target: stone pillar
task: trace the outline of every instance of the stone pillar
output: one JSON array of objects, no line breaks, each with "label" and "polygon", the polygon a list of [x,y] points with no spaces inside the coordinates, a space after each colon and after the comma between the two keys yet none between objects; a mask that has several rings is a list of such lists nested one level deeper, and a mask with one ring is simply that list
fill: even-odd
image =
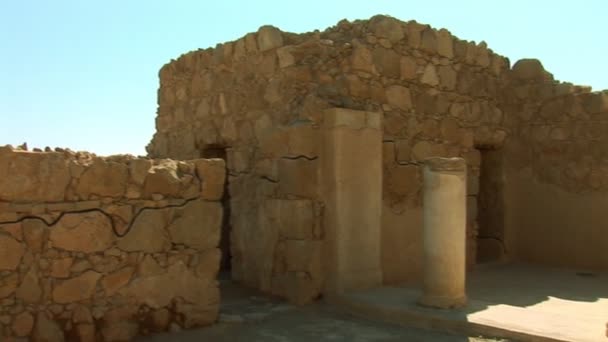
[{"label": "stone pillar", "polygon": [[368,288],[381,285],[382,277],[380,260],[382,191],[382,117],[380,113],[376,113],[335,108],[324,111],[323,121],[323,137],[321,155],[321,193],[325,206],[324,213],[324,249],[325,283],[324,294],[328,295],[342,293],[346,291]]},{"label": "stone pillar", "polygon": [[463,306],[466,302],[465,283],[466,261],[466,164],[463,158],[429,158],[424,161],[423,240],[423,257],[424,261],[423,294],[419,301],[421,305],[440,308],[453,308]]}]

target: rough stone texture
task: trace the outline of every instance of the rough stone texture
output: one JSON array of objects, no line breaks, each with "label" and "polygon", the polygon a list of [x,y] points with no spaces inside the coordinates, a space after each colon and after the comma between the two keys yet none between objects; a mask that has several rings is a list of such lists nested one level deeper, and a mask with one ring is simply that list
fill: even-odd
[{"label": "rough stone texture", "polygon": [[[317,130],[324,123],[323,110],[334,107],[383,113],[384,167],[382,248],[384,281],[389,285],[420,280],[419,257],[421,194],[420,161],[430,157],[463,157],[467,161],[468,179],[467,263],[470,268],[476,263],[477,237],[485,228],[477,221],[478,203],[489,192],[479,180],[482,172],[497,172],[497,168],[484,164],[483,149],[496,149],[504,155],[504,177],[525,172],[541,186],[547,184],[581,196],[608,192],[604,126],[608,105],[608,94],[555,81],[537,60],[521,60],[511,68],[509,60],[492,52],[485,42],[467,42],[452,36],[449,31],[377,15],[369,20],[352,22],[344,21],[322,32],[290,35],[269,27],[213,49],[197,50],[183,55],[161,68],[156,133],[147,148],[152,157],[192,159],[217,148],[226,150],[231,203],[233,277],[249,286],[286,296],[287,281],[304,282],[285,267],[287,236],[298,236],[303,226],[309,227],[310,215],[294,216],[285,224],[280,223],[281,211],[289,212],[290,208],[276,203],[307,199],[314,208],[312,237],[306,227],[306,240],[324,239],[324,226],[315,223],[323,216],[323,199],[319,196],[318,171],[323,159],[313,149],[291,148],[315,140],[294,126]],[[551,265],[602,268],[608,267],[604,252],[607,231],[594,223],[581,226],[564,219],[546,225],[533,217],[536,208],[551,216],[541,203],[563,203],[557,196],[522,209],[517,204],[530,188],[522,185],[494,194],[494,198],[504,198],[505,218],[503,243],[513,259],[534,260]],[[556,253],[572,245],[574,234],[580,237],[577,260]],[[552,249],[545,238],[558,232],[561,245],[545,257],[542,251]],[[519,209],[527,213],[525,223],[516,223]],[[570,217],[589,217],[581,206]],[[545,189],[534,188],[536,192],[548,194]],[[529,236],[534,243],[521,243]]]},{"label": "rough stone texture", "polygon": [[68,214],[63,216],[52,228],[49,235],[49,239],[53,244],[54,247],[70,251],[77,252],[89,253],[102,251],[108,249],[114,242],[114,234],[112,231],[112,223],[109,217],[99,212],[89,212],[91,213],[73,214]]},{"label": "rough stone texture", "polygon": [[26,248],[16,240],[11,237],[7,235],[2,234],[0,237],[0,270],[15,270],[19,264]]},{"label": "rough stone texture", "polygon": [[[0,334],[0,340],[65,341],[127,341],[137,335],[150,332],[149,327],[141,322],[154,321],[154,331],[165,331],[172,325],[190,327],[211,324],[218,318],[219,294],[216,280],[220,262],[218,246],[222,217],[222,208],[218,201],[223,197],[225,164],[217,160],[203,160],[183,161],[140,159],[129,156],[115,156],[103,158],[84,152],[28,152],[5,147],[0,149],[0,169],[6,166],[13,171],[13,166],[24,167],[23,173],[15,172],[6,174],[3,178],[22,185],[20,189],[8,187],[7,197],[0,197]],[[67,178],[59,195],[48,182],[61,182],[52,172],[59,172],[64,164]],[[178,315],[169,314],[180,300],[182,305]],[[42,193],[28,184],[35,184],[50,193]],[[150,304],[154,304],[155,314],[149,311]]]},{"label": "rough stone texture", "polygon": [[[217,315],[218,294],[215,282],[220,254],[217,245],[221,209],[218,203],[228,185],[230,233],[233,278],[247,285],[302,303],[318,298],[325,275],[316,265],[329,228],[322,225],[327,210],[319,172],[325,160],[318,143],[329,108],[381,113],[384,119],[368,122],[360,117],[335,117],[331,125],[380,128],[383,132],[382,246],[381,253],[384,282],[390,285],[421,280],[421,190],[420,162],[429,157],[463,157],[467,164],[467,266],[475,265],[478,253],[551,265],[604,270],[608,268],[606,217],[608,182],[608,93],[556,81],[537,60],[518,60],[511,69],[509,60],[492,52],[485,43],[466,42],[452,36],[449,31],[377,15],[369,20],[343,22],[322,32],[290,34],[268,25],[238,40],[184,54],[161,68],[155,135],[147,148],[150,158],[196,159],[188,162],[118,156],[103,158],[87,153],[62,150],[35,153],[8,147],[0,147],[0,246],[0,310],[18,315],[24,312],[24,301],[35,320],[30,337],[48,336],[48,340],[63,340],[59,323],[84,306],[92,317],[68,324],[71,336],[103,336],[107,339],[129,338],[142,330],[138,322],[153,321],[158,330],[212,323]],[[95,275],[96,288],[75,306],[53,302],[54,293],[85,274]],[[0,330],[6,335],[27,330],[27,317],[17,323],[1,313]],[[489,212],[504,218],[502,231],[487,228]],[[143,305],[158,307],[152,312],[137,311]],[[189,294],[174,285],[197,288]],[[201,161],[200,156],[227,158]],[[497,186],[496,180],[507,182],[509,186]]]},{"label": "rough stone texture", "polygon": [[65,194],[65,190],[70,181],[70,175],[67,161],[61,153],[15,153],[11,151],[4,150],[0,150],[0,189],[2,189],[0,196],[0,201],[28,200],[29,201],[63,201]]}]

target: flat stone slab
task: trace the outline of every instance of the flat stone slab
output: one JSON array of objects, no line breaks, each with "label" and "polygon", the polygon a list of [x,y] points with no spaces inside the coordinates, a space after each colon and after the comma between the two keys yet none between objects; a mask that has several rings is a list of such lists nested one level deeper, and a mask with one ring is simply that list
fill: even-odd
[{"label": "flat stone slab", "polygon": [[593,274],[568,270],[560,270],[521,265],[494,265],[490,267],[483,267],[469,276],[469,301],[467,307],[457,310],[441,310],[424,308],[415,304],[420,295],[419,289],[403,287],[399,288],[384,287],[348,294],[332,299],[334,303],[339,304],[342,309],[368,318],[420,328],[470,335],[480,335],[506,338],[521,341],[563,341],[590,342],[605,341],[605,325],[608,320],[608,274]]}]

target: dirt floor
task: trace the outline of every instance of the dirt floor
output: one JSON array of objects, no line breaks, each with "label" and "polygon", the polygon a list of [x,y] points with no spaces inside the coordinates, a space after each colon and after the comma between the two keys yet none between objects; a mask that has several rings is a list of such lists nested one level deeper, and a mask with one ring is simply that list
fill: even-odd
[{"label": "dirt floor", "polygon": [[137,342],[204,341],[230,342],[234,341],[261,342],[346,341],[352,342],[375,341],[386,341],[479,342],[500,341],[491,339],[458,336],[397,326],[358,318],[339,312],[332,306],[321,302],[303,307],[295,307],[277,299],[261,296],[253,291],[241,288],[224,279],[222,283],[222,303],[219,323],[207,328],[141,337]]}]

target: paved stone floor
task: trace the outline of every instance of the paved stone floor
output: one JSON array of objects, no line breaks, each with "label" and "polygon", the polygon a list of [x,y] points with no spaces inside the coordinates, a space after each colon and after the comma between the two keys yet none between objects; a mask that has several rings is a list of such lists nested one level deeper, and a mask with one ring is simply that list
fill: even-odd
[{"label": "paved stone floor", "polygon": [[220,323],[210,327],[167,334],[154,335],[140,338],[138,342],[162,342],[179,341],[190,342],[199,341],[236,342],[240,341],[255,342],[275,342],[342,341],[357,342],[378,341],[463,342],[467,341],[474,342],[497,341],[492,339],[472,338],[410,328],[406,328],[390,324],[375,322],[351,316],[337,311],[333,306],[323,303],[318,303],[303,307],[296,307],[275,299],[261,296],[254,292],[234,285],[224,280],[222,286],[223,303],[221,309]]},{"label": "paved stone floor", "polygon": [[434,327],[469,333],[482,331],[488,335],[513,337],[526,341],[562,341],[591,342],[608,341],[605,335],[605,325],[608,320],[608,274],[589,272],[582,270],[554,269],[522,264],[495,264],[481,266],[468,276],[467,285],[468,305],[463,309],[446,311],[421,308],[414,303],[420,295],[419,289],[412,287],[383,287],[345,295],[340,301],[340,305],[363,316],[386,321],[418,326],[428,326],[430,321]]}]

